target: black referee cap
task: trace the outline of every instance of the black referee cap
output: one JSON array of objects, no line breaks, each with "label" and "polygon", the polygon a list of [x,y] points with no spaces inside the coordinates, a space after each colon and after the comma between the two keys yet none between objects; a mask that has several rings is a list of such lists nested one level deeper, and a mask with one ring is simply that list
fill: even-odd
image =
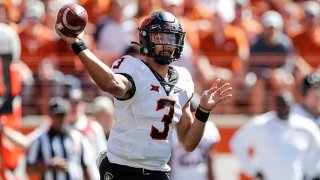
[{"label": "black referee cap", "polygon": [[315,72],[306,76],[303,80],[302,84],[301,85],[301,91],[303,96],[306,95],[307,91],[311,88],[320,88],[320,71],[316,71],[318,72]]},{"label": "black referee cap", "polygon": [[49,111],[50,115],[64,115],[68,113],[70,109],[70,103],[68,101],[61,97],[54,97],[50,99],[49,104]]}]

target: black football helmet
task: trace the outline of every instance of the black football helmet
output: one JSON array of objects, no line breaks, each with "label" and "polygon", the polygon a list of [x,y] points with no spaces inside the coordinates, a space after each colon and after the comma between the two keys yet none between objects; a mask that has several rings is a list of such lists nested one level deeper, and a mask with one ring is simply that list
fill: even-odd
[{"label": "black football helmet", "polygon": [[[181,57],[181,53],[183,49],[185,33],[183,30],[181,25],[178,20],[175,16],[168,12],[154,12],[152,15],[144,19],[139,29],[139,39],[140,53],[146,56],[152,57],[156,59],[159,64],[169,64],[174,61]],[[167,47],[174,47],[174,51],[170,54],[160,53],[159,54],[155,53],[155,46],[159,46],[159,45],[163,46],[164,50]],[[164,35],[166,34],[171,41],[169,42],[161,42],[162,37],[158,38],[159,40],[156,42],[152,40],[154,36]]]}]

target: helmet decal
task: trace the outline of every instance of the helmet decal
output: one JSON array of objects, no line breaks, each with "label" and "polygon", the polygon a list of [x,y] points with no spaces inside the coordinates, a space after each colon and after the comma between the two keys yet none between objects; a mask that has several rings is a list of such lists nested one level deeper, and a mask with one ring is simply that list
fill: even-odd
[{"label": "helmet decal", "polygon": [[154,18],[153,17],[149,17],[147,18],[142,22],[141,26],[149,25],[152,21]]}]

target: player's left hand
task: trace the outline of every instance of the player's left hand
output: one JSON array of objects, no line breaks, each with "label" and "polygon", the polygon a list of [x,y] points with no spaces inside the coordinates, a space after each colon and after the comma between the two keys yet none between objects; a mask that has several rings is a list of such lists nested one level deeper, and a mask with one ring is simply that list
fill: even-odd
[{"label": "player's left hand", "polygon": [[218,104],[223,101],[227,99],[232,97],[232,88],[229,82],[222,85],[220,85],[220,79],[217,79],[209,90],[204,91],[201,97],[200,102],[200,106],[204,109],[210,111]]}]

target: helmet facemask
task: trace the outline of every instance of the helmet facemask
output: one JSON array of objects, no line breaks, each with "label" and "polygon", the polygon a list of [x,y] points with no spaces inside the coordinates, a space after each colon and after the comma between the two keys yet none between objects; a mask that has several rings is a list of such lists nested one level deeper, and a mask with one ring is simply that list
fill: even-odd
[{"label": "helmet facemask", "polygon": [[175,33],[151,32],[150,35],[150,40],[151,50],[152,55],[159,64],[169,64],[178,58],[178,54],[180,54],[182,49],[182,45],[179,45],[179,42],[183,40],[180,34]]}]

